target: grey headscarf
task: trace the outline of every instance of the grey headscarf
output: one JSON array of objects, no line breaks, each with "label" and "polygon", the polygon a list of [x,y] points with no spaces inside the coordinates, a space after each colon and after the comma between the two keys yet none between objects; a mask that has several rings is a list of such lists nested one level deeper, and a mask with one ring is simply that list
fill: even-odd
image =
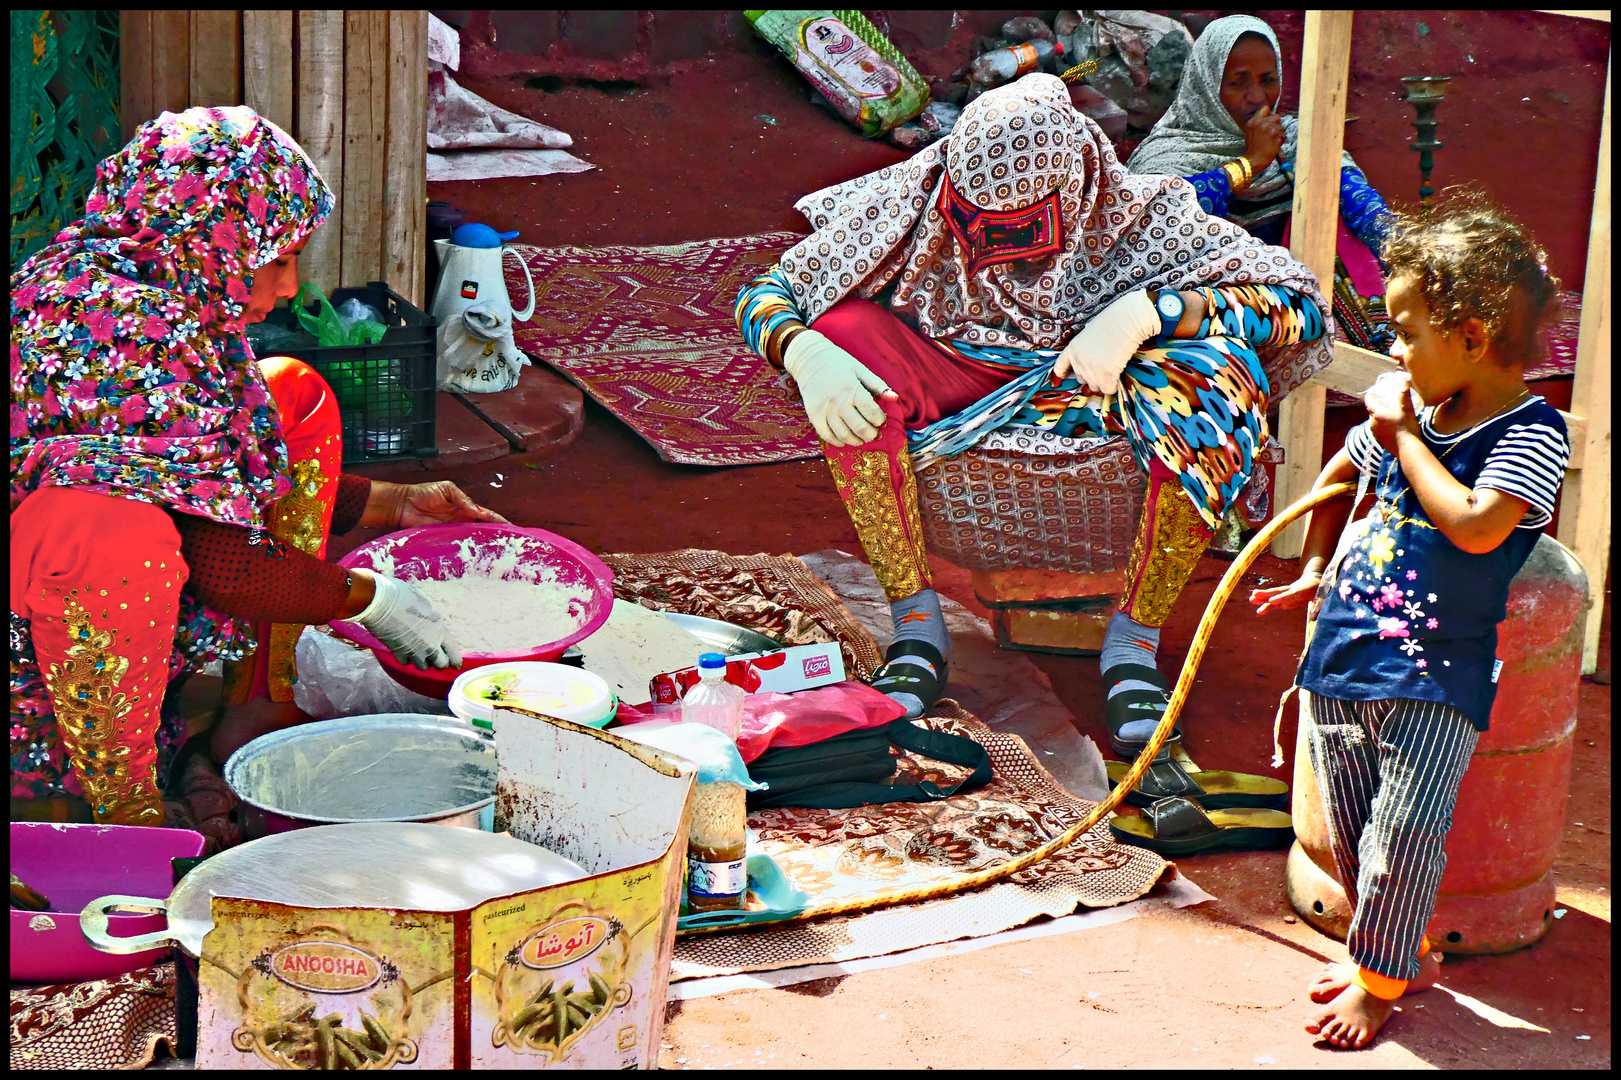
[{"label": "grey headscarf", "polygon": [[[1219,99],[1227,58],[1240,35],[1255,32],[1271,43],[1281,93],[1281,49],[1269,24],[1250,15],[1233,15],[1211,22],[1198,39],[1184,69],[1177,96],[1173,104],[1130,157],[1126,167],[1133,173],[1155,173],[1187,177],[1217,168],[1245,153],[1245,134]],[[1292,180],[1279,166],[1296,160],[1298,124],[1295,116],[1279,116],[1286,137],[1278,156],[1239,194],[1229,212],[1229,219],[1248,228],[1291,213]],[[1355,166],[1349,154],[1343,154],[1342,165]]]}]

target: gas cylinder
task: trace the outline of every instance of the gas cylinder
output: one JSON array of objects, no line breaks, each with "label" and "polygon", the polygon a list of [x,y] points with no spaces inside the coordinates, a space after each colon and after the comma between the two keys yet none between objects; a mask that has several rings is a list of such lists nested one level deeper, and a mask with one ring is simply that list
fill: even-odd
[{"label": "gas cylinder", "polygon": [[[1544,534],[1511,584],[1505,621],[1499,626],[1497,655],[1503,664],[1488,731],[1481,735],[1461,785],[1446,847],[1447,861],[1427,935],[1438,951],[1473,954],[1505,953],[1537,941],[1551,925],[1555,891],[1552,867],[1563,833],[1573,754],[1588,581],[1581,564],[1569,550]],[[1336,873],[1319,786],[1312,770],[1303,723],[1296,739],[1292,807],[1296,839],[1286,863],[1286,885],[1291,904],[1308,923],[1339,939],[1346,937],[1352,912]]]}]

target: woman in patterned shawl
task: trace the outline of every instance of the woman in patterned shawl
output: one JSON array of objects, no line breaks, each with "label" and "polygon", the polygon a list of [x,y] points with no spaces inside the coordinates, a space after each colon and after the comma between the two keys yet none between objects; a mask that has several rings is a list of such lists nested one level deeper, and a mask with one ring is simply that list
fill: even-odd
[{"label": "woman in patterned shawl", "polygon": [[406,584],[321,561],[328,528],[496,518],[447,484],[404,487],[339,476],[341,435],[333,393],[310,367],[285,357],[256,363],[243,329],[296,289],[296,254],[335,205],[327,185],[296,142],[248,108],[236,107],[168,113],[141,126],[127,147],[100,164],[84,216],[11,274],[10,532],[11,816],[133,824],[163,824],[159,765],[184,734],[159,713],[169,682],[213,659],[244,660],[242,687],[265,693],[290,687],[291,651],[254,647],[339,616],[366,622],[400,654],[422,664],[460,662],[431,607]]},{"label": "woman in patterned shawl", "polygon": [[[1182,176],[1192,184],[1206,213],[1236,222],[1265,242],[1284,245],[1292,210],[1298,137],[1298,118],[1275,114],[1282,88],[1280,46],[1269,24],[1251,15],[1232,15],[1211,22],[1199,38],[1183,72],[1175,102],[1126,162],[1132,172]],[[1336,272],[1334,314],[1339,325],[1356,344],[1382,351],[1391,341],[1382,302],[1384,281],[1373,253],[1379,251],[1390,221],[1387,206],[1348,153],[1342,153],[1340,184],[1339,268]]]},{"label": "woman in patterned shawl", "polygon": [[1035,73],[972,101],[950,136],[901,163],[807,196],[796,205],[816,229],[738,298],[739,325],[750,346],[794,377],[870,562],[890,598],[897,634],[873,683],[917,714],[932,704],[946,680],[949,644],[924,551],[913,470],[965,448],[1004,424],[1043,428],[1063,435],[1124,434],[1151,483],[1119,616],[1112,621],[1102,657],[1111,743],[1124,754],[1143,746],[1167,703],[1166,681],[1153,666],[1160,628],[1221,517],[1248,480],[1265,437],[1267,404],[1325,365],[1323,304],[1311,274],[1283,252],[1200,210],[1190,187],[1171,177],[1132,177],[1119,165],[1101,128],[1074,110],[1061,80]]}]

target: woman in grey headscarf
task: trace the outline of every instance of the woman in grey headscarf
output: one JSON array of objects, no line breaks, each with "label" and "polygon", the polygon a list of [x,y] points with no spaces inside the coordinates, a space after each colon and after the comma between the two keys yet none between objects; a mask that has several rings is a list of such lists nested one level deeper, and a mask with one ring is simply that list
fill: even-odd
[{"label": "woman in grey headscarf", "polygon": [[[1206,213],[1232,220],[1266,243],[1283,244],[1292,208],[1294,167],[1298,140],[1298,119],[1275,114],[1281,90],[1281,56],[1276,36],[1264,20],[1236,14],[1213,21],[1200,36],[1184,70],[1175,102],[1126,162],[1131,172],[1177,175],[1190,180]],[[1355,343],[1382,349],[1389,341],[1383,326],[1382,306],[1349,301],[1383,295],[1383,283],[1374,259],[1386,232],[1386,205],[1347,152],[1341,160],[1339,254],[1345,270],[1336,274],[1335,313],[1337,322]]]}]

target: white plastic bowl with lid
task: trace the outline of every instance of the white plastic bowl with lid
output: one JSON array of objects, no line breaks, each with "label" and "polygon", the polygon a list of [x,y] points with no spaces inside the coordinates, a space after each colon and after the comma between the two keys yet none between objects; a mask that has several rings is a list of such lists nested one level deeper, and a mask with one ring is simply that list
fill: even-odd
[{"label": "white plastic bowl with lid", "polygon": [[454,680],[447,700],[453,714],[478,726],[491,729],[496,709],[511,705],[593,727],[603,727],[616,715],[618,701],[610,687],[599,675],[569,665],[534,661],[511,661],[467,670]]}]

